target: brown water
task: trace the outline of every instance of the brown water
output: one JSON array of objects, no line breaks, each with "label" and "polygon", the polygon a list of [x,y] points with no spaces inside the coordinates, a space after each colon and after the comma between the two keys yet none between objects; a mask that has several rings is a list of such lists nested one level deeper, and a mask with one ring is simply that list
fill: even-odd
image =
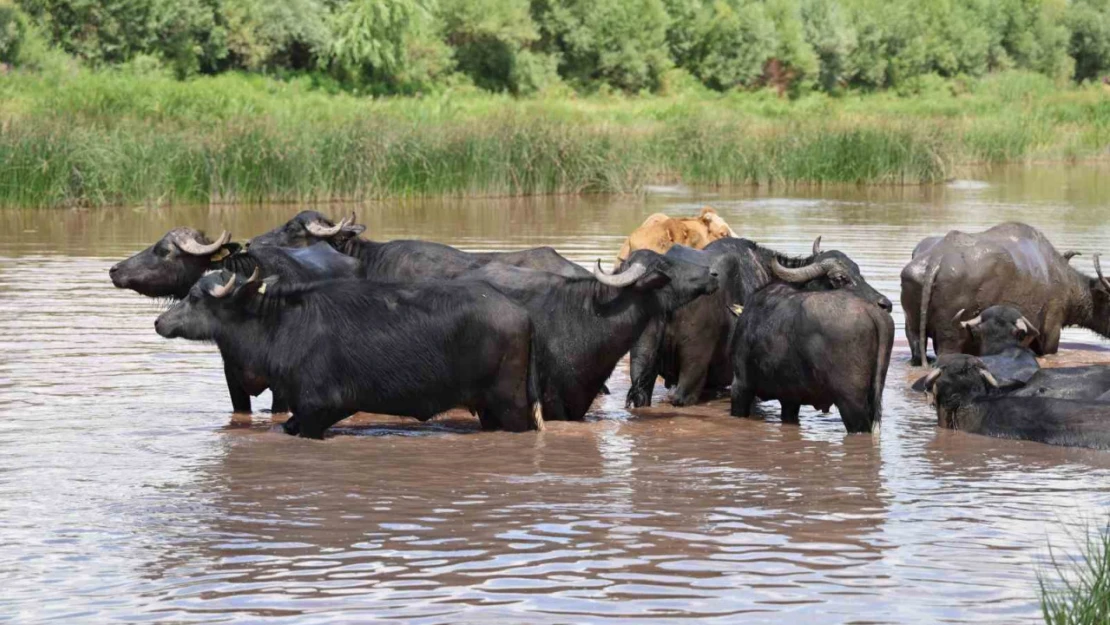
[{"label": "brown water", "polygon": [[[388,417],[349,425],[321,444],[269,432],[270,416],[261,413],[249,424],[232,422],[218,357],[212,346],[160,339],[151,327],[160,305],[110,286],[107,267],[182,224],[249,237],[291,217],[296,207],[0,211],[0,621],[345,622],[384,619],[422,623],[766,622],[1037,622],[1036,576],[1050,544],[1071,551],[1068,531],[1106,522],[1110,498],[1110,454],[936,431],[931,410],[905,387],[914,376],[900,327],[880,436],[846,436],[838,418],[803,411],[800,427],[781,426],[771,403],[765,422],[729,418],[724,401],[681,411],[662,406],[632,416],[622,408],[628,373],[622,364],[586,424],[553,423],[544,434],[479,433],[470,419],[451,417],[423,424]],[[549,244],[581,263],[614,256],[624,235],[652,211],[690,212],[706,202],[718,208],[740,233],[785,251],[804,253],[815,236],[855,257],[872,283],[897,303],[899,271],[917,239],[955,227],[975,231],[1006,219],[1023,219],[1045,230],[1060,248],[1086,252],[1073,262],[1089,272],[1091,251],[1110,252],[1110,228],[1102,219],[1110,199],[1110,170],[1042,168],[1009,170],[937,188],[701,194],[662,188],[643,198],[436,201],[354,207],[374,238],[426,237],[478,251]],[[1070,330],[1068,347],[1103,343],[1085,330]]]}]

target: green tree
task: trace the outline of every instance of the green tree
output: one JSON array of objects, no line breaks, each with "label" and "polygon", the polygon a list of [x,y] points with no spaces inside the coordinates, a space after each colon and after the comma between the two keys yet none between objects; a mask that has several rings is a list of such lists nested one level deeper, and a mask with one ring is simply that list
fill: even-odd
[{"label": "green tree", "polygon": [[1067,23],[1071,34],[1068,51],[1075,61],[1075,79],[1080,81],[1096,79],[1106,72],[1110,70],[1110,0],[1075,0],[1068,6]]},{"label": "green tree", "polygon": [[545,65],[543,58],[529,49],[540,37],[538,28],[532,19],[529,0],[441,0],[439,15],[446,43],[453,48],[458,70],[469,77],[477,86],[490,91],[510,91],[514,93],[527,93],[543,87],[554,75],[554,59],[549,60]]},{"label": "green tree", "polygon": [[543,47],[560,58],[559,70],[562,75],[583,88],[601,82],[626,91],[636,91],[658,88],[662,73],[672,66],[667,44],[667,29],[670,19],[661,0],[536,0],[532,8],[541,29]]}]

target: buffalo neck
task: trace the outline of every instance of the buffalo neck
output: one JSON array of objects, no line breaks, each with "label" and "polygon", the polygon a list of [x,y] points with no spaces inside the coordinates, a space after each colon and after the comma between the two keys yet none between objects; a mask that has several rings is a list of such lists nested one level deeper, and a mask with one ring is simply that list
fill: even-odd
[{"label": "buffalo neck", "polygon": [[[1095,294],[1101,292],[1101,285],[1098,279],[1087,276],[1073,268],[1069,268],[1066,300],[1067,306],[1063,325],[1081,326],[1105,336],[1110,334],[1110,321],[1107,317],[1110,312],[1105,305],[1101,306],[1097,305]],[[1106,301],[1108,297],[1104,296],[1101,300]]]},{"label": "buffalo neck", "polygon": [[352,237],[336,247],[337,251],[354,258],[362,262],[363,266],[372,271],[377,265],[384,244],[377,242],[356,237]]}]

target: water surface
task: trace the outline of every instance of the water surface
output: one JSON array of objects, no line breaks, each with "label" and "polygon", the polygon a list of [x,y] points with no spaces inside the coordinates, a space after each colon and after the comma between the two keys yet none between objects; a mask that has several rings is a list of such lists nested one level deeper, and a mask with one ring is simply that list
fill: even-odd
[{"label": "water surface", "polygon": [[[299,207],[210,207],[0,211],[0,618],[20,622],[352,622],[377,618],[421,623],[802,622],[1038,622],[1036,576],[1049,544],[1069,549],[1068,530],[1105,522],[1110,500],[1110,454],[936,431],[929,406],[906,388],[914,376],[901,327],[898,274],[917,239],[953,228],[976,231],[1007,219],[1025,220],[1044,230],[1060,248],[1084,251],[1073,263],[1089,272],[1092,251],[1110,252],[1110,228],[1102,218],[1110,196],[1110,172],[1093,168],[1012,169],[932,188],[744,190],[723,193],[659,187],[645,197],[511,200],[439,200],[322,207],[335,216],[354,209],[374,239],[427,238],[478,251],[551,245],[582,264],[613,258],[624,236],[651,212],[693,213],[705,203],[716,207],[741,234],[787,252],[805,253],[816,235],[855,258],[870,281],[893,300],[899,326],[880,435],[846,436],[837,417],[803,410],[800,426],[782,426],[769,402],[765,421],[730,419],[725,401],[679,410],[666,406],[664,389],[657,388],[655,408],[633,415],[622,409],[628,370],[621,365],[586,424],[551,423],[546,433],[479,433],[473,420],[452,415],[424,424],[392,417],[354,420],[322,444],[270,433],[267,413],[246,422],[232,420],[218,356],[212,346],[159,338],[151,326],[162,305],[110,286],[107,267],[181,224],[247,238],[289,218]],[[1066,348],[1100,347],[1104,341],[1084,330],[1068,330]],[[1100,352],[1070,352],[1055,360],[1110,360]]]}]

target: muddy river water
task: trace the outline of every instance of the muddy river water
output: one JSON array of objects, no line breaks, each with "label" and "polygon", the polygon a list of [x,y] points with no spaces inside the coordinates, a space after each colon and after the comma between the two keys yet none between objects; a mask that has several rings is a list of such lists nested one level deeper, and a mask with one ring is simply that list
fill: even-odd
[{"label": "muddy river water", "polygon": [[[551,245],[579,263],[614,256],[624,236],[651,212],[691,213],[704,204],[715,206],[740,234],[787,252],[804,253],[816,235],[855,258],[872,284],[894,301],[898,331],[880,434],[847,436],[837,416],[803,410],[800,426],[782,426],[771,402],[764,421],[731,419],[724,401],[688,409],[671,409],[659,384],[654,408],[633,415],[622,409],[628,370],[621,364],[586,423],[551,423],[545,433],[479,433],[473,420],[449,416],[423,424],[392,417],[350,422],[322,443],[271,433],[269,414],[233,421],[215,347],[157,337],[152,324],[162,305],[111,287],[106,269],[178,225],[232,231],[239,241],[286,220],[298,206],[143,208],[88,210],[0,210],[0,619],[15,622],[251,622],[577,623],[706,621],[715,623],[1038,622],[1037,577],[1051,545],[1065,554],[1075,550],[1068,534],[1105,523],[1110,509],[1110,454],[938,431],[925,400],[907,390],[913,376],[898,309],[899,273],[917,239],[952,229],[977,230],[1012,218],[1041,227],[1060,248],[1084,251],[1073,263],[1090,273],[1092,251],[1110,252],[1110,169],[1040,167],[998,171],[934,188],[747,190],[719,193],[660,187],[643,197],[513,200],[441,200],[321,207],[334,215],[354,209],[374,239],[429,238],[476,251]],[[1072,328],[1059,358],[1110,361],[1097,335]]]}]

